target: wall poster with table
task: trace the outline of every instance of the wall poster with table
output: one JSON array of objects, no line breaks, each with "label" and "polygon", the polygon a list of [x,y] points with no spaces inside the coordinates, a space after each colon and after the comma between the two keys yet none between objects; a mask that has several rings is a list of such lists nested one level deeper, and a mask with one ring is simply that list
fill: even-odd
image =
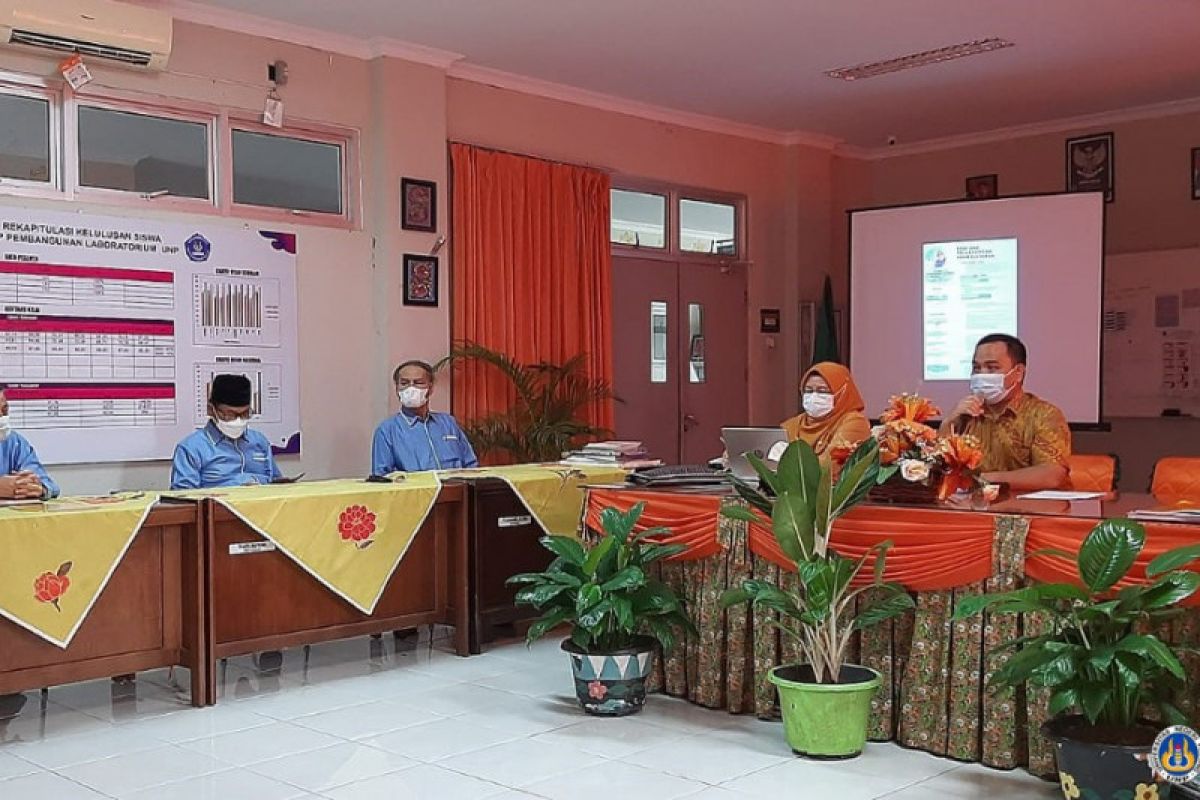
[{"label": "wall poster with table", "polygon": [[219,372],[243,373],[253,381],[256,425],[280,451],[298,452],[300,443],[295,273],[296,235],[207,222],[191,223],[0,207],[0,379],[9,384],[8,396],[14,425],[35,435],[40,456],[49,463],[168,459],[176,442],[204,422],[208,383]]}]

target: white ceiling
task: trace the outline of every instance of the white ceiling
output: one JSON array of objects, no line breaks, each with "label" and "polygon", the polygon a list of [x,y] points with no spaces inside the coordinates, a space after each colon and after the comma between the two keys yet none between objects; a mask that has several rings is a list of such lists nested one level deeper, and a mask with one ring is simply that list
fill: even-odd
[{"label": "white ceiling", "polygon": [[[393,40],[448,51],[463,58],[459,64],[487,68],[670,109],[706,115],[781,133],[814,133],[862,147],[879,147],[892,134],[903,144],[1200,97],[1200,0],[340,0],[192,0],[188,5],[228,9],[365,41]],[[1010,39],[1017,47],[858,82],[835,81],[821,71],[994,36]]]}]

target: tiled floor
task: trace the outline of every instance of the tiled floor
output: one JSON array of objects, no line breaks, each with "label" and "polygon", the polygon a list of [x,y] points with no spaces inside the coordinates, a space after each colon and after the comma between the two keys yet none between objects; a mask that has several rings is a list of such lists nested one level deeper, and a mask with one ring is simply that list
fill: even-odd
[{"label": "tiled floor", "polygon": [[900,800],[939,798],[1054,798],[1058,789],[1021,772],[1000,772],[875,743],[858,760],[816,763],[791,756],[779,725],[701,708],[656,695],[639,716],[622,719],[594,719],[581,714],[570,695],[569,664],[554,642],[500,645],[481,656],[461,660],[442,649],[445,642],[397,647],[389,636],[382,641],[356,640],[286,653],[281,675],[260,677],[249,659],[233,659],[223,672],[221,704],[203,711],[187,707],[186,675],[143,673],[132,687],[99,682],[53,689],[45,696],[30,692],[18,717],[0,723],[0,799],[275,800],[326,798],[333,800],[496,798],[707,800],[783,797],[893,798]]}]

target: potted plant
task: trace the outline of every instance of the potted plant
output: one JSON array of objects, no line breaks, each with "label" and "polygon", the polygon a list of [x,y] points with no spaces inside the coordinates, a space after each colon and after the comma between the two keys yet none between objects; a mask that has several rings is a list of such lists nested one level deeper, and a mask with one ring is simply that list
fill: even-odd
[{"label": "potted plant", "polygon": [[450,362],[469,361],[489,365],[509,380],[516,399],[507,409],[467,421],[465,428],[469,439],[479,453],[510,458],[513,463],[536,463],[556,461],[580,441],[609,435],[610,431],[590,424],[582,419],[582,412],[593,403],[616,399],[608,383],[590,378],[585,374],[586,355],[581,353],[559,365],[546,362],[523,364],[505,354],[480,345],[468,342],[455,347],[450,355],[437,364],[437,369]]},{"label": "potted plant", "polygon": [[548,535],[539,541],[557,557],[544,572],[513,575],[507,583],[522,586],[516,596],[516,603],[531,605],[544,613],[528,630],[527,640],[530,644],[555,627],[569,622],[572,631],[561,647],[570,655],[577,698],[587,713],[604,716],[622,716],[638,712],[645,702],[645,681],[652,668],[656,646],[671,649],[677,629],[696,632],[674,591],[648,573],[650,564],[682,552],[686,546],[659,544],[647,540],[666,531],[655,527],[636,534],[632,533],[645,505],[638,502],[625,513],[609,507],[601,511],[602,538],[588,551],[576,538]]},{"label": "potted plant", "polygon": [[[768,677],[778,688],[787,741],[795,753],[814,757],[845,758],[860,754],[865,743],[871,699],[880,683],[879,673],[866,667],[845,663],[847,649],[856,631],[900,614],[913,607],[913,600],[902,586],[882,581],[889,541],[882,542],[855,560],[841,556],[831,544],[833,522],[863,500],[879,478],[879,443],[872,437],[857,447],[834,482],[830,463],[821,463],[810,446],[800,440],[788,446],[774,471],[750,453],[747,457],[760,475],[762,489],[734,479],[737,491],[750,507],[725,506],[723,515],[753,523],[763,523],[760,513],[770,518],[772,530],[782,552],[794,563],[797,574],[795,590],[754,579],[726,593],[721,600],[725,608],[745,601],[780,614],[774,626],[798,643],[804,662],[775,667]],[[859,581],[860,572],[873,560],[873,572]]]},{"label": "potted plant", "polygon": [[[1081,583],[1037,584],[1013,591],[961,598],[955,610],[955,619],[966,619],[982,612],[1034,614],[1043,621],[1043,634],[1025,636],[1006,646],[1015,651],[993,675],[989,684],[998,687],[1038,686],[1049,689],[1051,719],[1042,726],[1043,733],[1054,742],[1062,791],[1067,800],[1153,799],[1167,797],[1169,785],[1159,784],[1146,759],[1158,733],[1165,725],[1186,724],[1186,717],[1170,702],[1171,693],[1183,685],[1186,674],[1175,649],[1149,631],[1157,623],[1185,613],[1177,604],[1200,589],[1200,574],[1182,569],[1200,556],[1200,546],[1182,547],[1156,557],[1146,568],[1147,581],[1120,587],[1146,542],[1143,526],[1125,518],[1100,521],[1084,540],[1076,555],[1050,549],[1041,552],[1073,562]],[[1151,722],[1141,715],[1155,706],[1161,719]]]}]

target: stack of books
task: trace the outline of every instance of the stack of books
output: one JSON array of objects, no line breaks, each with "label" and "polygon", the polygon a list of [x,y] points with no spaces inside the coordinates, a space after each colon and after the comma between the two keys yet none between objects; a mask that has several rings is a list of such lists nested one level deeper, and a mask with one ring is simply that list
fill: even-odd
[{"label": "stack of books", "polygon": [[633,469],[661,466],[660,460],[650,458],[642,442],[624,441],[607,441],[586,444],[581,448],[564,454],[562,463],[577,466],[608,466]]}]

